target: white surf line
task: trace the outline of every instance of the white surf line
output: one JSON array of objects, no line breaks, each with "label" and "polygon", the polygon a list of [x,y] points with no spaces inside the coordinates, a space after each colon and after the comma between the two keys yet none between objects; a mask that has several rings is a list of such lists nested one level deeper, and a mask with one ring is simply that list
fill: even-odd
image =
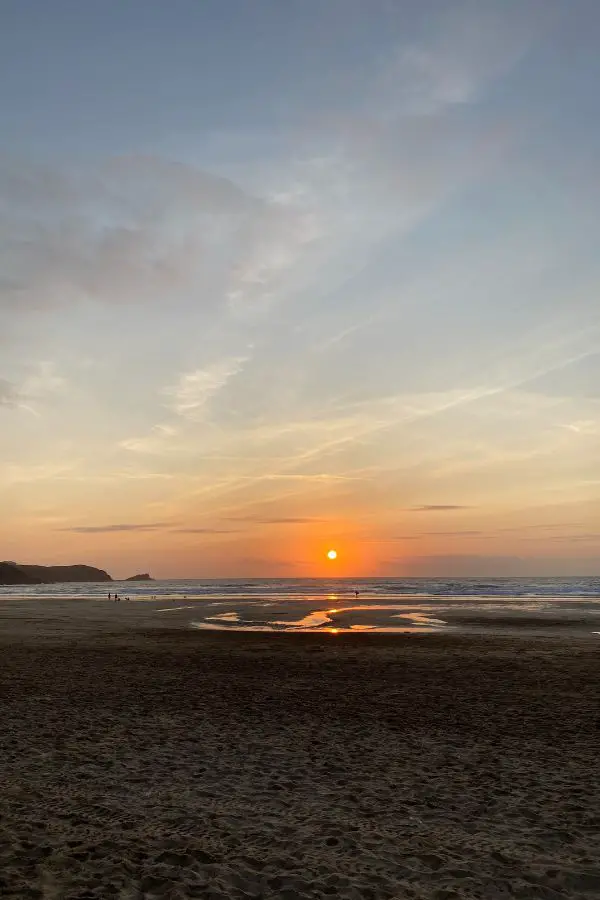
[{"label": "white surf line", "polygon": [[192,609],[195,607],[189,606],[182,606],[180,607],[172,607],[157,609],[153,611],[158,612],[169,612],[181,610]]}]

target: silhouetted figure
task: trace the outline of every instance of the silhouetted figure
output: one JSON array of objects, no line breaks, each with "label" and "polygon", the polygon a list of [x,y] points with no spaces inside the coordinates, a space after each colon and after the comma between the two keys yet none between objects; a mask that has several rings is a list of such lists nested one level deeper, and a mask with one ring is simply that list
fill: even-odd
[{"label": "silhouetted figure", "polygon": [[109,591],[108,598],[108,600],[111,601],[112,597],[112,595]]},{"label": "silhouetted figure", "polygon": [[354,595],[355,593],[355,598],[358,598],[359,596],[359,591],[356,589],[355,588]]}]

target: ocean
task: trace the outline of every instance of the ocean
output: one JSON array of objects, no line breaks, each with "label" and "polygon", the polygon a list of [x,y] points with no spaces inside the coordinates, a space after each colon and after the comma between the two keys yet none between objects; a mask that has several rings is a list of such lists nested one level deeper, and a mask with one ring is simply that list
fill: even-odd
[{"label": "ocean", "polygon": [[27,587],[0,586],[0,597],[39,600],[108,602],[108,594],[118,593],[124,603],[145,604],[145,610],[161,616],[177,611],[190,628],[218,630],[271,631],[385,632],[390,633],[457,631],[464,632],[522,632],[545,634],[600,634],[600,577],[549,578],[486,578],[444,579],[440,578],[284,579],[214,579],[43,585]]}]

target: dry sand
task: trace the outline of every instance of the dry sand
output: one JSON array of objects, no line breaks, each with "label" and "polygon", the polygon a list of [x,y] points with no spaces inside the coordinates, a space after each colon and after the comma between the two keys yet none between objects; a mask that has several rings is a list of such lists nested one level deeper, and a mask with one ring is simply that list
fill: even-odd
[{"label": "dry sand", "polygon": [[172,629],[135,630],[123,610],[61,636],[55,618],[34,626],[5,609],[0,619],[0,894],[4,898],[282,898],[487,898],[587,898],[600,896],[599,651],[597,641],[440,636],[218,634]]}]

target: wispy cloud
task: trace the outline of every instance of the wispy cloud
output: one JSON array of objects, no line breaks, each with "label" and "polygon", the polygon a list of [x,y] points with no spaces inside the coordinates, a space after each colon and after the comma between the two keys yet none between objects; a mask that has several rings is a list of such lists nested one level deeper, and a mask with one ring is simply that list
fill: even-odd
[{"label": "wispy cloud", "polygon": [[144,436],[127,438],[120,441],[119,446],[124,449],[133,453],[146,454],[159,454],[164,452],[172,446],[173,440],[178,434],[178,429],[172,426],[164,424],[159,424],[152,427],[149,433]]},{"label": "wispy cloud", "polygon": [[230,534],[239,533],[235,530],[229,529],[223,529],[208,527],[197,527],[199,528],[190,527],[188,528],[181,528],[173,529],[174,533],[185,534],[192,534],[213,535]]},{"label": "wispy cloud", "polygon": [[585,527],[584,523],[561,522],[559,523],[541,523],[525,524],[516,526],[504,527],[497,529],[500,532],[520,532],[534,530],[548,531],[552,530],[574,528],[580,528]]},{"label": "wispy cloud", "polygon": [[600,434],[600,420],[581,420],[559,426],[578,435],[585,436],[592,436]]},{"label": "wispy cloud", "polygon": [[287,525],[321,523],[327,520],[315,517],[264,517],[252,515],[245,516],[230,516],[224,517],[230,521],[236,521],[264,525]]},{"label": "wispy cloud", "polygon": [[428,536],[455,537],[462,537],[467,536],[472,537],[476,536],[477,537],[485,536],[485,532],[478,530],[458,530],[454,531],[430,531],[422,533]]},{"label": "wispy cloud", "polygon": [[58,529],[58,530],[72,533],[83,534],[117,533],[126,532],[148,532],[161,531],[170,528],[172,523],[162,522],[156,522],[152,523],[126,524],[91,525],[85,526],[76,526]]},{"label": "wispy cloud", "polygon": [[319,206],[314,202],[307,202],[304,186],[295,185],[298,190],[286,193],[278,192],[270,195],[262,213],[248,223],[244,243],[244,249],[233,267],[227,299],[233,312],[244,315],[265,311],[276,295],[287,287],[291,275],[297,272],[308,249],[325,235]]},{"label": "wispy cloud", "polygon": [[28,376],[24,380],[21,387],[21,392],[24,397],[31,399],[38,399],[57,392],[64,387],[66,383],[64,378],[58,373],[56,365],[53,361],[41,361],[36,365]]},{"label": "wispy cloud", "polygon": [[183,374],[176,385],[165,389],[164,393],[169,399],[172,410],[178,415],[184,418],[196,421],[203,417],[210,401],[231,379],[241,371],[248,357],[238,356],[221,360],[205,368]]},{"label": "wispy cloud", "polygon": [[467,505],[453,504],[428,504],[426,505],[412,507],[409,511],[416,512],[431,512],[463,510],[473,508]]},{"label": "wispy cloud", "polygon": [[555,4],[529,0],[510,7],[469,0],[454,4],[449,4],[442,15],[430,19],[428,33],[422,40],[400,48],[395,58],[384,67],[378,86],[379,95],[386,98],[389,106],[406,115],[435,115],[455,106],[476,102],[488,84],[507,74],[549,27],[555,11]]},{"label": "wispy cloud", "polygon": [[[0,237],[4,245],[3,278],[0,287],[0,310],[12,315],[81,303],[87,296],[109,306],[153,301],[164,296],[165,290],[174,291],[194,285],[200,273],[207,279],[211,271],[206,254],[218,233],[228,226],[235,231],[240,216],[251,215],[261,204],[229,180],[179,163],[153,157],[118,157],[93,170],[79,170],[76,176],[27,162],[0,159],[0,194],[7,204],[0,216]],[[96,210],[103,210],[100,225]]]},{"label": "wispy cloud", "polygon": [[7,485],[30,484],[39,482],[68,480],[72,479],[77,467],[77,461],[72,462],[54,463],[54,462],[26,464],[8,463],[0,468],[0,482]]},{"label": "wispy cloud", "polygon": [[0,379],[0,406],[15,409],[21,409],[39,416],[39,403],[51,397],[65,387],[66,383],[65,379],[58,374],[55,363],[48,361],[42,361],[28,367],[28,371],[21,378],[19,382]]}]

